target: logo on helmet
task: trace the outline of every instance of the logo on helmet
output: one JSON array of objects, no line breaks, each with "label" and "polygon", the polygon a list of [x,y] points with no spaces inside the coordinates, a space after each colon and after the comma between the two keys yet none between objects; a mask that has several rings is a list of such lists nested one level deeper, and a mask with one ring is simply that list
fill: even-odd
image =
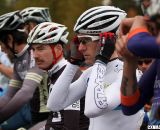
[{"label": "logo on helmet", "polygon": [[94,34],[101,33],[101,31],[99,31],[93,30],[95,31],[90,30],[92,31],[87,31],[87,33]]}]

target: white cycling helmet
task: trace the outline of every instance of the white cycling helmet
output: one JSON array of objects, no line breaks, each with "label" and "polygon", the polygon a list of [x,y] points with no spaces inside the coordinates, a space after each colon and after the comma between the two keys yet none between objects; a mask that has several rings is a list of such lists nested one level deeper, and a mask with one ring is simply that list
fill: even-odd
[{"label": "white cycling helmet", "polygon": [[99,33],[106,32],[110,32],[117,33],[118,28],[121,22],[126,16],[127,15],[126,12],[120,9],[113,6],[96,6],[98,7],[94,7],[84,12],[78,19],[74,27],[74,30],[75,32],[90,35],[99,35]]},{"label": "white cycling helmet", "polygon": [[54,44],[58,44],[56,43],[63,44],[67,44],[68,42],[67,37],[69,33],[67,30],[67,29],[68,28],[63,25],[57,23],[49,22],[44,22],[34,27],[29,34],[27,41],[29,45],[38,44],[46,44],[50,45],[54,59],[53,59],[52,63],[48,69],[49,69],[56,64],[63,54],[63,51],[58,57],[55,52],[55,51],[54,47],[55,48]]},{"label": "white cycling helmet", "polygon": [[23,9],[20,13],[20,14],[23,18],[25,22],[30,21],[34,21],[38,23],[45,22],[51,22],[52,21],[51,18],[49,11],[49,9],[48,8],[38,7],[30,7]]},{"label": "white cycling helmet", "polygon": [[148,0],[148,3],[145,8],[145,5],[143,3],[144,0],[141,0],[141,7],[144,14],[145,15],[147,15],[151,17],[156,15],[160,15],[160,0]]},{"label": "white cycling helmet", "polygon": [[67,37],[69,33],[67,30],[67,27],[63,25],[57,23],[49,22],[44,22],[34,27],[29,34],[28,38],[27,40],[28,44],[38,43],[45,44],[52,44],[56,43],[61,42],[65,44],[69,43],[68,42]]},{"label": "white cycling helmet", "polygon": [[15,11],[13,12],[7,13],[0,16],[0,31],[10,31],[18,29],[20,26],[20,25],[24,24],[24,22],[20,15],[19,16],[19,11]]},{"label": "white cycling helmet", "polygon": [[[20,14],[19,16],[19,11],[15,11],[13,12],[7,13],[3,15],[0,16],[0,31],[3,38],[4,35],[4,38],[6,34],[3,33],[6,32],[10,32],[11,34],[11,31],[13,36],[15,33],[15,31],[17,31],[25,34],[25,31],[23,27],[24,27],[23,24],[24,26],[24,21],[21,16]],[[26,45],[20,53],[15,53],[15,52],[14,48],[15,44],[13,41],[13,45],[11,48],[6,42],[5,45],[16,57],[19,57],[24,54],[26,50],[27,50],[29,46],[26,43]],[[3,41],[2,38],[1,40]],[[16,39],[15,40],[16,42]]]}]

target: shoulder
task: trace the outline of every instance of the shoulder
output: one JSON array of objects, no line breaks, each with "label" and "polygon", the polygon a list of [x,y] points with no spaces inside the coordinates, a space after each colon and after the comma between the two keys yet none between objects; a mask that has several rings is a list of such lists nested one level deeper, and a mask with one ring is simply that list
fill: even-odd
[{"label": "shoulder", "polygon": [[86,77],[88,77],[90,74],[92,70],[93,66],[90,67],[83,71],[82,75]]},{"label": "shoulder", "polygon": [[115,73],[119,73],[123,71],[123,62],[121,60],[117,59],[113,61],[112,62],[111,68]]}]

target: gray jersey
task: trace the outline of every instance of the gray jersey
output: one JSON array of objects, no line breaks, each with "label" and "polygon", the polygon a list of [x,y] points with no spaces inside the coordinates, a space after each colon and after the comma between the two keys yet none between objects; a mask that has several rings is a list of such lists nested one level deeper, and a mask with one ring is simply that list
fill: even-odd
[{"label": "gray jersey", "polygon": [[[33,93],[34,93],[32,98],[30,102],[31,106],[32,118],[33,122],[36,122],[34,123],[41,121],[38,117],[40,113],[43,113],[42,120],[46,119],[48,116],[48,112],[49,112],[47,108],[46,107],[48,96],[47,78],[47,74],[43,76],[43,80],[42,80],[40,85],[38,85],[36,89]],[[24,54],[16,59],[15,58],[14,71],[13,79],[11,79],[10,84],[11,87],[15,87],[20,89],[22,87],[25,85],[23,81],[26,79],[26,76],[30,70],[31,68],[34,71],[33,69],[35,68],[35,59],[34,61],[32,50],[27,50]],[[33,86],[35,84],[32,82],[30,82],[26,84],[28,85],[29,83],[29,87]],[[35,76],[35,74],[30,77],[32,80],[36,80],[37,77],[33,77]],[[44,113],[46,113],[45,115],[44,117]],[[29,74],[31,75],[31,73]],[[22,84],[23,82],[23,86]]]},{"label": "gray jersey", "polygon": [[32,54],[32,51],[28,50],[20,57],[15,59],[14,68],[14,75],[13,79],[17,80],[18,81],[23,81],[28,70],[33,67],[35,66],[35,61]]}]

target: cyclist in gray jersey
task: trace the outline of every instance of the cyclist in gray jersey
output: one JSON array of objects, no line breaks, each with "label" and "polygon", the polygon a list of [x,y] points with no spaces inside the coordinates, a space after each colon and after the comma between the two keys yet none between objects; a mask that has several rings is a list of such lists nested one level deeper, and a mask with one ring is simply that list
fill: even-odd
[{"label": "cyclist in gray jersey", "polygon": [[[27,8],[26,8],[21,11],[20,10],[20,15],[22,16],[25,23],[25,32],[29,33],[30,30],[36,25],[42,22],[49,21],[51,21],[51,16],[50,18],[49,10],[48,8],[38,7],[29,7]],[[27,104],[19,111],[13,116],[6,121],[1,125],[1,129],[6,130],[4,129],[8,130],[11,129],[15,129],[21,126],[25,126],[25,125],[30,123],[31,122],[30,105],[28,104]],[[45,95],[44,93],[39,94],[39,93],[44,91],[37,89],[34,95],[35,95],[33,99],[31,104],[33,104],[35,104],[35,106],[31,105],[32,110],[32,112],[37,111],[44,112],[48,111],[46,108],[45,102],[46,102],[48,96],[47,96],[48,91],[46,89],[47,88],[42,86],[48,86],[46,85],[47,80],[47,76],[46,74],[43,78],[42,84],[41,84],[39,88],[45,88],[45,93],[46,91]],[[13,62],[14,57],[12,56],[14,56],[10,50],[6,48],[7,47],[3,44],[1,44],[2,48],[8,55]],[[30,58],[30,56],[25,56],[25,60],[26,59]],[[40,98],[44,100],[41,101],[41,105],[39,105],[40,103]],[[35,103],[37,100],[37,103],[36,104]],[[35,102],[34,99],[36,100]],[[47,119],[47,114],[46,117]],[[23,73],[23,69],[22,72]],[[7,70],[6,72],[8,72]],[[25,73],[24,74],[21,75],[24,75]],[[22,57],[21,58],[22,60]],[[32,59],[33,61],[33,58]],[[27,68],[27,65],[26,66]]]},{"label": "cyclist in gray jersey", "polygon": [[[15,129],[21,126],[24,126],[32,122],[31,121],[30,106],[27,104],[25,104],[19,111],[14,114],[14,116],[12,116],[7,120],[0,125],[0,129],[5,130]],[[2,31],[0,36],[1,42],[0,41],[2,49],[2,50],[7,53],[8,56],[13,63],[14,58],[15,60],[13,52],[12,53],[11,48],[8,47],[3,41],[4,41],[3,39],[5,38],[5,34],[3,33],[6,33],[1,30]],[[13,13],[9,13],[1,16],[1,20],[2,20],[0,24],[2,28],[3,23],[4,24],[3,20],[5,19],[5,20],[9,22],[13,22],[12,21],[8,21],[9,19],[9,17],[10,17],[15,13],[11,12]],[[0,106],[4,107],[2,101],[3,103],[2,99],[4,98],[3,96],[0,102]],[[15,26],[21,22],[15,21]],[[8,22],[8,26],[8,27],[12,28],[9,24]],[[12,79],[13,70],[13,68],[12,71],[11,77]],[[21,39],[23,42],[24,37]],[[8,30],[9,32],[9,28],[5,28]],[[11,68],[9,68],[7,69],[11,69]],[[8,71],[4,70],[5,71],[7,72]],[[7,93],[8,95],[8,92]]]},{"label": "cyclist in gray jersey", "polygon": [[[14,64],[14,73],[9,85],[10,86],[8,91],[6,95],[1,98],[0,99],[0,121],[1,123],[10,117],[18,111],[22,106],[30,101],[35,94],[34,93],[38,86],[42,80],[44,72],[36,67],[35,64],[31,51],[28,49],[29,47],[26,43],[27,35],[24,29],[24,22],[20,15],[19,16],[19,11],[9,13],[5,14],[0,17],[1,20],[0,25],[0,34],[1,32],[0,40],[5,44],[3,45],[7,47],[7,49],[13,53],[15,57]],[[33,123],[38,121],[38,122],[47,118],[49,112],[41,114],[39,110],[37,111],[34,112],[40,117],[36,117],[34,116],[36,115],[32,114]]]},{"label": "cyclist in gray jersey", "polygon": [[[28,34],[37,24],[39,24],[45,22],[51,22],[51,17],[49,12],[49,8],[43,7],[28,7],[20,11],[20,15],[21,15],[25,23],[25,29]],[[36,111],[40,111],[41,113],[45,112],[49,112],[47,108],[46,110],[46,101],[48,97],[48,87],[46,87],[47,85],[48,76],[47,73],[43,76],[43,80],[39,87],[36,90],[35,95],[31,101],[31,107],[32,115],[35,114]],[[44,120],[44,123],[42,123],[43,126],[45,122]],[[37,102],[37,101],[41,103],[40,104],[38,103]],[[40,100],[41,98],[41,102]],[[36,115],[35,116],[36,118]],[[46,118],[47,120],[47,117]]]}]

